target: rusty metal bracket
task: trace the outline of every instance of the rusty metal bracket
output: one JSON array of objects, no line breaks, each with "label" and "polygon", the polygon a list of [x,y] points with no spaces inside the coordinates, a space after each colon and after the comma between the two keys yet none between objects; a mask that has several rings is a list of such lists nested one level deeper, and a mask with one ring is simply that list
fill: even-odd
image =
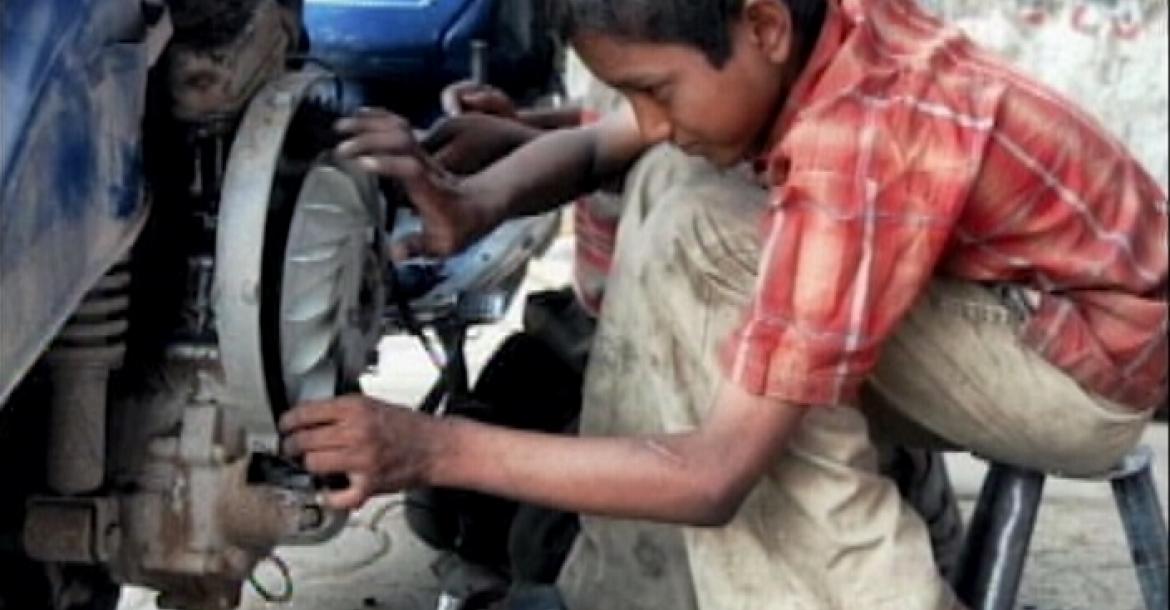
[{"label": "rusty metal bracket", "polygon": [[34,497],[28,503],[23,535],[24,550],[32,558],[46,562],[92,564],[108,563],[118,554],[121,540],[121,528],[118,516],[118,502],[109,498],[76,498]]}]

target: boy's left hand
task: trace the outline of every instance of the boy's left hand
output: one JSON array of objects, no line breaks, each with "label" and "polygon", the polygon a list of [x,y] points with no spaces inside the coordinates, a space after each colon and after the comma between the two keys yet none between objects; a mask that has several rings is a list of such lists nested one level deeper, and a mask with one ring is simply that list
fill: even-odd
[{"label": "boy's left hand", "polygon": [[432,454],[428,447],[427,430],[432,419],[404,408],[380,403],[368,397],[353,395],[330,400],[306,403],[285,414],[278,423],[284,437],[282,450],[289,458],[302,458],[306,470],[315,475],[348,475],[349,488],[328,494],[327,501],[332,508],[350,510],[360,507],[373,495],[400,491],[423,484]]}]

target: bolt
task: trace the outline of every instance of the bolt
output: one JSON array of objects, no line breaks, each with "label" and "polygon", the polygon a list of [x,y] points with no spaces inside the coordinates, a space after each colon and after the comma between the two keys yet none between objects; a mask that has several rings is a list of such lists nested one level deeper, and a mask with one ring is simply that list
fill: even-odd
[{"label": "bolt", "polygon": [[324,522],[324,514],[320,507],[311,505],[302,507],[300,514],[300,518],[298,523],[298,527],[301,531],[312,530],[321,527]]}]

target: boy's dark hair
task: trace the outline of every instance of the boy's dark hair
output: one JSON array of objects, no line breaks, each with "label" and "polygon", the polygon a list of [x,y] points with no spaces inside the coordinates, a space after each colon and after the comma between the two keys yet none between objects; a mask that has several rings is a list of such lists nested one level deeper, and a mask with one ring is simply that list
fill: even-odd
[{"label": "boy's dark hair", "polygon": [[[746,0],[558,0],[554,17],[566,39],[583,31],[597,32],[629,40],[665,44],[683,44],[701,50],[715,67],[722,67],[732,54],[731,24],[742,14]],[[827,8],[825,0],[770,0],[784,3],[790,10],[801,53],[806,53],[817,40]]]}]

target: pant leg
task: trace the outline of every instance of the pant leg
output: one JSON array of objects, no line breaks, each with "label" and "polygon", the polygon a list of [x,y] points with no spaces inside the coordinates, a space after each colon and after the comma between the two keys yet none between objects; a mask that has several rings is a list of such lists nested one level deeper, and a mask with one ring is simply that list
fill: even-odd
[{"label": "pant leg", "polygon": [[1041,471],[1074,475],[1095,475],[1109,470],[1137,443],[1153,413],[1119,405],[1086,392],[1076,382],[1021,343],[1016,336],[1022,317],[1004,304],[993,290],[976,284],[950,279],[936,279],[884,348],[882,357],[870,382],[884,410],[888,408],[950,444],[973,451],[983,457]]},{"label": "pant leg", "polygon": [[[878,474],[877,456],[870,441],[865,418],[856,409],[837,407],[813,411],[730,525],[719,529],[686,529],[584,518],[582,535],[561,580],[572,610],[665,608],[686,610],[797,609],[934,610],[951,607],[951,594],[936,572],[925,526],[901,500],[893,483]],[[700,425],[723,381],[716,348],[741,319],[754,288],[759,252],[759,227],[767,192],[741,175],[720,172],[668,150],[658,150],[637,167],[628,185],[626,210],[620,227],[615,265],[586,381],[582,427],[585,434],[630,434],[684,431]]]},{"label": "pant leg", "polygon": [[[626,435],[659,433],[665,429],[659,410],[651,407],[629,408],[629,402],[653,396],[655,392],[633,380],[646,361],[643,337],[651,332],[648,328],[628,332],[626,309],[629,299],[642,299],[646,293],[638,288],[637,270],[630,269],[629,261],[640,260],[648,254],[642,247],[645,242],[651,208],[658,204],[669,206],[674,193],[683,191],[699,177],[691,173],[702,165],[662,147],[648,154],[632,171],[625,188],[623,217],[619,225],[614,265],[608,280],[607,295],[591,350],[584,391],[581,433],[587,435]],[[651,523],[583,517],[577,541],[558,582],[568,607],[573,610],[694,610],[696,606],[687,554],[681,531],[676,527]]]}]

